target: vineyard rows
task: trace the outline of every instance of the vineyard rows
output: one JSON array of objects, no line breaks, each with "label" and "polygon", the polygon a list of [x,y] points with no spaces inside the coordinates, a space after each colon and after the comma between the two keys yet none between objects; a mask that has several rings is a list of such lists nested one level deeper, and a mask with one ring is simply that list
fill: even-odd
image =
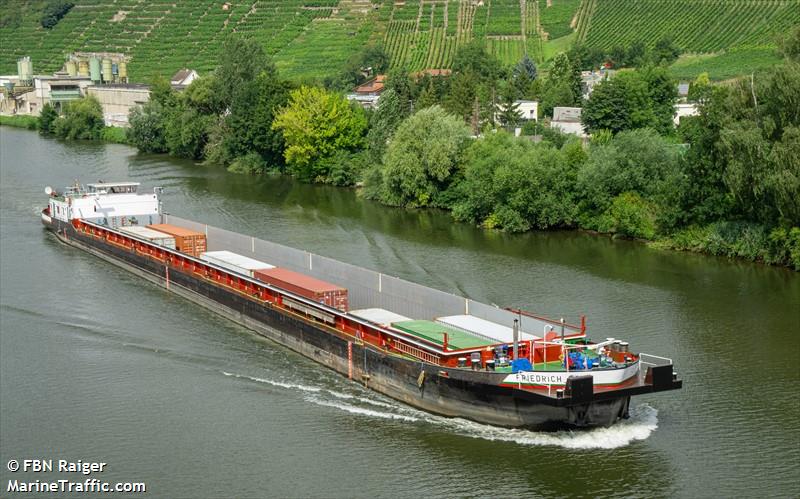
[{"label": "vineyard rows", "polygon": [[[336,71],[348,57],[365,45],[381,40],[394,66],[414,70],[450,67],[457,48],[476,39],[485,41],[487,49],[506,64],[513,64],[526,54],[540,62],[545,54],[552,58],[554,48],[568,48],[571,39],[563,37],[576,31],[575,38],[591,46],[608,49],[640,40],[652,44],[665,34],[673,36],[676,43],[686,52],[711,53],[732,49],[774,47],[774,37],[800,22],[800,0],[370,0],[253,0],[231,1],[227,9],[221,0],[74,0],[77,5],[51,30],[44,30],[39,24],[40,10],[23,8],[20,26],[0,28],[0,74],[14,73],[16,58],[31,55],[36,73],[51,73],[61,68],[67,54],[77,51],[105,51],[126,53],[131,59],[128,68],[132,81],[146,81],[157,74],[168,75],[185,66],[204,72],[215,67],[224,39],[233,32],[257,39],[285,73],[298,77],[322,77]],[[0,16],[12,7],[0,5]],[[26,5],[29,0],[14,0]]]},{"label": "vineyard rows", "polygon": [[796,0],[636,0],[587,0],[579,11],[578,36],[590,46],[606,49],[628,45],[638,39],[651,44],[667,34],[686,52],[715,52],[733,47],[773,45],[776,34],[788,31],[792,25],[800,24],[800,3]]}]

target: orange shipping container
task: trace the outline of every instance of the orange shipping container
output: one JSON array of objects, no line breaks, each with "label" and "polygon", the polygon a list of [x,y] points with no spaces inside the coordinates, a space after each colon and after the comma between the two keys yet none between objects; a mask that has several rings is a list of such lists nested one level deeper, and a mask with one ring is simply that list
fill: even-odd
[{"label": "orange shipping container", "polygon": [[196,257],[207,250],[207,243],[205,234],[199,232],[168,224],[154,224],[147,227],[174,237],[177,250]]},{"label": "orange shipping container", "polygon": [[273,268],[271,269],[262,269],[253,271],[255,278],[273,285],[345,312],[348,310],[348,290],[339,286],[296,272],[283,268]]}]

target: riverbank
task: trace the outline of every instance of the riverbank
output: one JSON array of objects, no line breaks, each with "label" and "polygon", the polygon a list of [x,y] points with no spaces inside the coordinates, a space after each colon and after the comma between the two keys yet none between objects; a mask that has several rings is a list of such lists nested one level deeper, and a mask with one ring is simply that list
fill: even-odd
[{"label": "riverbank", "polygon": [[[783,267],[800,272],[800,228],[794,227],[790,229],[777,228],[771,229],[757,224],[742,222],[722,221],[704,226],[693,226],[682,229],[668,236],[656,236],[651,238],[626,236],[614,231],[599,230],[595,227],[578,227],[557,230],[579,231],[598,237],[610,237],[628,239],[647,246],[653,250],[687,252]],[[125,135],[125,128],[106,127],[100,139],[93,142],[103,142],[130,145]],[[36,130],[36,118],[25,116],[7,117],[3,116],[0,125]],[[503,232],[503,230],[479,225],[484,231]],[[223,175],[242,176],[242,174],[226,171]],[[452,217],[452,210],[443,208]],[[344,188],[356,189],[355,185]],[[291,175],[281,174],[290,179]],[[541,229],[529,229],[529,231],[537,231]],[[408,210],[396,207],[392,209]]]},{"label": "riverbank", "polygon": [[[39,120],[36,116],[20,115],[11,116],[5,115],[0,115],[0,126],[6,126],[31,130],[38,130],[39,126]],[[130,145],[126,132],[124,128],[104,126],[102,130],[100,138],[94,140],[111,143]]]}]

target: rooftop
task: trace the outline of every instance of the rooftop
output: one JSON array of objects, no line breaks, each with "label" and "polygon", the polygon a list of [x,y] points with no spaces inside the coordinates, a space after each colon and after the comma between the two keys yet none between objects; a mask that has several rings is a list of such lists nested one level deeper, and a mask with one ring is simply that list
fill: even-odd
[{"label": "rooftop", "polygon": [[385,83],[386,75],[377,75],[376,77],[356,87],[353,91],[357,94],[374,94],[379,93],[383,91],[385,87]]},{"label": "rooftop", "polygon": [[555,107],[553,111],[553,121],[566,122],[581,122],[581,116],[582,108],[576,107]]}]

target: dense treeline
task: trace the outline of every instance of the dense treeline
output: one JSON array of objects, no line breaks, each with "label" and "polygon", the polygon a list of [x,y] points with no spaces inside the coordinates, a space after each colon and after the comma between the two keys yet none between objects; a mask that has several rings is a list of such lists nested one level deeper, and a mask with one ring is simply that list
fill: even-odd
[{"label": "dense treeline", "polygon": [[[561,228],[578,228],[653,241],[660,246],[708,252],[800,268],[800,70],[798,32],[784,44],[785,62],[773,69],[727,86],[712,86],[702,77],[692,85],[691,94],[701,113],[672,126],[677,87],[662,63],[678,55],[668,40],[643,53],[636,46],[617,51],[638,66],[599,84],[587,101],[583,100],[579,69],[583,63],[580,48],[557,56],[545,77],[528,58],[506,69],[478,44],[466,45],[455,55],[452,76],[412,76],[402,70],[392,70],[377,110],[367,111],[347,101],[341,91],[364,78],[357,68],[370,65],[381,68],[387,59],[378,47],[357,56],[341,76],[324,82],[299,85],[283,80],[258,45],[240,38],[228,41],[218,71],[193,82],[183,93],[174,92],[164,80],[153,82],[150,102],[131,114],[129,138],[141,151],[160,152],[226,165],[230,171],[253,173],[280,171],[306,181],[363,186],[363,196],[386,204],[405,207],[438,207],[450,210],[456,220],[508,231]],[[522,130],[539,138],[517,137],[508,132],[521,124],[515,102],[518,98],[539,100],[541,116],[548,117],[556,106],[582,105],[584,126],[593,136],[587,143],[575,137],[562,135],[542,124],[525,123]],[[55,130],[70,128],[66,120]]]}]

